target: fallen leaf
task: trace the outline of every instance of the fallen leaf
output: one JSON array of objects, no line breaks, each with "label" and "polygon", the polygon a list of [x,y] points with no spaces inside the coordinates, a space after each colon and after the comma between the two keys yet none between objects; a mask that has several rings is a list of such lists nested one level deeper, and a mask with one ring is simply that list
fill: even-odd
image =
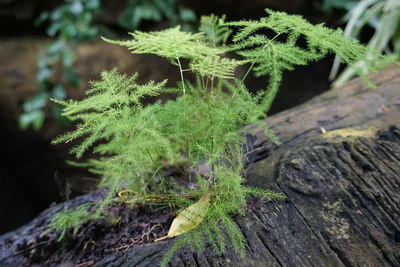
[{"label": "fallen leaf", "polygon": [[342,137],[358,137],[373,138],[376,134],[378,129],[374,128],[361,129],[347,128],[341,128],[343,129],[338,129],[326,132],[322,135],[326,138],[330,138],[339,136]]},{"label": "fallen leaf", "polygon": [[208,195],[205,195],[197,202],[188,207],[180,212],[177,217],[173,220],[167,236],[156,239],[155,242],[157,242],[165,239],[174,237],[180,235],[189,231],[197,227],[203,220],[207,213],[210,199]]}]

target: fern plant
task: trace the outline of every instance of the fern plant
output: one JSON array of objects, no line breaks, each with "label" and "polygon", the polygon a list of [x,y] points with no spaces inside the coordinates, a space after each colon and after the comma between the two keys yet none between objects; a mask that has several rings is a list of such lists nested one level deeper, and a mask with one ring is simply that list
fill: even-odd
[{"label": "fern plant", "polygon": [[[186,245],[197,251],[203,250],[208,241],[216,252],[224,253],[228,239],[237,253],[243,256],[245,251],[244,238],[231,216],[245,213],[246,197],[251,195],[267,199],[282,199],[284,195],[265,189],[244,186],[244,156],[242,145],[245,141],[243,129],[246,124],[258,124],[272,140],[278,143],[278,138],[258,120],[264,117],[277,93],[283,72],[319,59],[329,53],[340,54],[342,61],[350,65],[366,56],[368,50],[356,41],[343,38],[341,30],[333,30],[320,25],[312,25],[299,16],[267,10],[268,16],[257,21],[225,22],[224,18],[212,16],[203,18],[199,33],[182,32],[179,27],[156,32],[133,32],[131,40],[121,41],[105,40],[111,43],[124,46],[138,54],[154,54],[165,58],[175,65],[182,78],[175,88],[165,88],[166,81],[137,84],[137,74],[130,76],[119,74],[117,69],[102,73],[100,81],[92,82],[86,98],[80,101],[54,101],[64,106],[64,115],[74,121],[79,121],[75,130],[56,139],[53,143],[68,142],[83,137],[82,142],[70,151],[79,158],[90,148],[101,157],[91,160],[83,164],[103,177],[102,185],[110,187],[108,193],[102,202],[96,204],[94,217],[106,216],[108,205],[113,202],[118,191],[135,193],[129,203],[144,203],[161,200],[178,209],[184,209],[181,214],[196,213],[185,221],[188,230],[178,232],[183,233],[163,258],[162,265],[166,264],[177,249]],[[76,230],[75,217],[86,221],[91,213],[78,209],[76,214],[68,210],[68,217],[56,216],[51,225],[52,229],[59,229],[64,233],[69,221]],[[243,81],[251,70],[257,76],[267,75],[269,82],[265,91],[252,95],[247,89]],[[141,102],[143,97],[156,95],[171,90],[177,92],[178,97],[165,103],[159,102],[145,106]],[[183,184],[165,175],[163,169],[173,165],[178,165],[185,169]],[[248,64],[249,68],[245,76],[237,78],[233,75],[235,68]],[[186,81],[187,72],[193,72],[197,82]],[[298,46],[299,38],[306,39],[306,47]],[[233,51],[242,59],[226,57]],[[272,37],[263,33],[265,29],[275,32]],[[193,211],[195,207],[202,207],[203,211]],[[201,167],[207,171],[195,172]],[[178,235],[174,232],[169,237]]]}]

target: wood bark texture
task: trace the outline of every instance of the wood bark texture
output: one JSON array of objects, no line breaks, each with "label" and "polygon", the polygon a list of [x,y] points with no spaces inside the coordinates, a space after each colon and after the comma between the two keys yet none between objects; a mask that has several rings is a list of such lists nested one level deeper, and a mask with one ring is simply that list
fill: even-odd
[{"label": "wood bark texture", "polygon": [[[265,121],[283,141],[283,145],[275,146],[254,126],[254,137],[249,139],[248,164],[246,170],[247,184],[273,189],[286,194],[287,200],[264,202],[253,200],[245,216],[236,216],[235,220],[246,238],[247,255],[242,258],[230,252],[223,255],[214,254],[209,247],[199,255],[187,249],[180,250],[170,262],[170,266],[389,266],[400,266],[400,67],[392,66],[371,76],[378,88],[370,88],[358,80],[354,80],[342,87],[331,90],[299,106],[270,117]],[[63,208],[63,204],[52,206],[30,223],[17,230],[0,236],[0,265],[23,266],[27,264],[23,256],[16,253],[16,247],[22,239],[28,240],[41,233],[52,216]],[[156,266],[166,250],[175,240],[136,246],[123,251],[111,253],[100,261],[87,263],[91,266]],[[99,192],[93,192],[70,201],[70,206],[99,199]],[[66,266],[82,263],[79,258],[65,258]]]}]

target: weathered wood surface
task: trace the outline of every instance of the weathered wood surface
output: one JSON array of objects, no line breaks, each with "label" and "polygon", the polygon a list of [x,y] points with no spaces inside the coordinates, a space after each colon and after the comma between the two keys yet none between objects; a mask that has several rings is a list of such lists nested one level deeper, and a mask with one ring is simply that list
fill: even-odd
[{"label": "weathered wood surface", "polygon": [[[332,90],[302,105],[271,117],[265,120],[283,140],[283,145],[278,147],[269,142],[259,131],[253,147],[255,151],[248,155],[250,162],[246,174],[249,184],[271,188],[287,194],[287,201],[258,202],[250,207],[245,217],[236,216],[236,220],[247,240],[247,256],[240,258],[231,253],[217,255],[208,249],[199,255],[183,249],[170,261],[170,266],[226,266],[232,264],[239,266],[400,266],[400,68],[393,66],[372,76],[378,88],[372,89],[355,80],[343,87]],[[137,246],[127,250],[113,253],[92,266],[156,266],[166,248],[172,244],[171,240],[159,243]],[[35,233],[42,232],[50,216],[61,209],[61,204],[49,209],[29,224],[15,231],[0,237],[0,259],[13,254],[18,240],[29,238]],[[365,132],[363,137],[329,137],[321,132],[351,127]],[[23,266],[25,261],[21,255],[15,255],[2,261],[0,265]],[[98,196],[98,191],[73,200],[74,204],[95,200]],[[65,263],[72,264],[83,262],[76,258],[65,258]]]}]

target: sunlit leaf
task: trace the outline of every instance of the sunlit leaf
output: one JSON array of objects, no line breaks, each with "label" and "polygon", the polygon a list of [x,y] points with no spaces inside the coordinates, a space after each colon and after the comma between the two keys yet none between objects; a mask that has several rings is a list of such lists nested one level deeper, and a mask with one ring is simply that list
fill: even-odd
[{"label": "sunlit leaf", "polygon": [[338,129],[327,132],[322,135],[326,138],[341,137],[356,137],[373,138],[376,134],[377,133],[377,129],[373,128],[362,129],[346,128],[341,128],[343,129]]},{"label": "sunlit leaf", "polygon": [[189,231],[197,227],[203,220],[207,213],[208,208],[210,199],[208,195],[204,195],[199,201],[183,210],[179,214],[173,221],[167,236],[159,238],[154,241],[157,242],[165,239],[174,237],[180,235]]},{"label": "sunlit leaf", "polygon": [[44,120],[44,115],[43,111],[39,110],[32,110],[34,111],[27,112],[22,114],[19,118],[19,124],[20,128],[25,129],[26,129],[31,125],[34,130],[39,130],[43,124]]},{"label": "sunlit leaf", "polygon": [[26,101],[23,105],[23,110],[26,112],[30,112],[35,111],[42,108],[46,105],[48,101],[49,95],[47,92],[41,92],[37,94],[26,100]]}]

